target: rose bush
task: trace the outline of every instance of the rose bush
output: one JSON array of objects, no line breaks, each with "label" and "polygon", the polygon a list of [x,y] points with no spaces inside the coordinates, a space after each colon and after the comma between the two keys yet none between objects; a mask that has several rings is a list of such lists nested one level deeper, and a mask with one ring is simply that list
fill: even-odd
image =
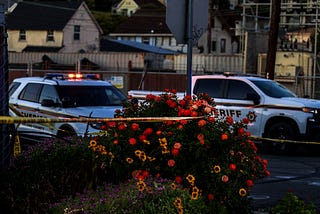
[{"label": "rose bush", "polygon": [[[206,205],[216,211],[223,210],[229,213],[250,213],[252,203],[249,198],[250,189],[257,180],[269,175],[267,168],[267,160],[263,160],[257,153],[257,148],[250,138],[250,134],[247,130],[248,118],[241,121],[233,121],[232,117],[218,118],[215,108],[214,99],[205,94],[201,94],[197,96],[185,96],[182,100],[178,99],[174,90],[166,90],[162,95],[147,95],[145,100],[139,103],[132,99],[123,104],[123,110],[116,111],[116,118],[127,118],[127,122],[110,122],[105,124],[98,136],[91,139],[89,146],[99,157],[100,167],[105,175],[105,182],[121,182],[131,178],[136,179],[138,192],[146,191],[146,182],[150,176],[160,177],[172,180],[177,184],[189,189],[191,200],[197,200],[201,197],[206,199]],[[149,117],[163,117],[155,122],[148,121]],[[145,119],[138,122],[129,119],[137,117]],[[172,206],[176,206],[175,199],[172,199]]]}]

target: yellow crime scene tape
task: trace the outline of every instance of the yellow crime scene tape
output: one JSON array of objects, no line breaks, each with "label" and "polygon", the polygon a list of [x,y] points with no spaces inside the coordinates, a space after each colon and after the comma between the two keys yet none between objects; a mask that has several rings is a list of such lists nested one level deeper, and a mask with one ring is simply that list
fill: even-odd
[{"label": "yellow crime scene tape", "polygon": [[[203,117],[150,117],[128,118],[44,118],[22,117],[0,116],[0,124],[16,124],[16,123],[20,124],[27,123],[50,123],[73,122],[79,122],[83,123],[96,122],[133,122],[131,121],[140,122],[158,122],[171,121],[186,120],[199,119]],[[289,140],[277,139],[269,138],[265,138],[254,136],[249,137],[254,140],[264,141],[268,141],[278,143],[284,143],[307,144],[312,144],[316,145],[320,144],[320,142],[301,141]],[[17,155],[21,153],[21,146],[18,134],[16,135],[14,145],[14,155]]]},{"label": "yellow crime scene tape", "polygon": [[[10,124],[37,123],[50,123],[71,122],[80,122],[84,123],[95,122],[126,122],[130,121],[143,122],[155,122],[174,121],[183,120],[198,119],[203,117],[151,117],[129,118],[42,118],[22,117],[0,116],[0,124]],[[15,135],[13,152],[14,150],[14,156],[18,156],[21,152],[21,145],[19,135]]]},{"label": "yellow crime scene tape", "polygon": [[185,120],[198,119],[203,117],[150,117],[128,118],[44,118],[22,117],[0,116],[0,124],[9,124],[22,123],[20,124],[27,123],[51,123],[72,122],[79,122],[83,123],[88,122],[126,122],[130,121],[143,122],[157,122],[170,121]]}]

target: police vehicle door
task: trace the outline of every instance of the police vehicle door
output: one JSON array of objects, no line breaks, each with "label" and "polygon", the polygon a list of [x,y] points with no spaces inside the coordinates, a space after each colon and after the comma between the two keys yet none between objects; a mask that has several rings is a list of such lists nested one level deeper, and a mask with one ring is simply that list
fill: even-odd
[{"label": "police vehicle door", "polygon": [[249,122],[248,126],[248,130],[253,135],[259,134],[259,128],[261,120],[261,108],[255,108],[256,102],[255,104],[252,98],[250,101],[250,97],[258,98],[260,96],[248,84],[242,81],[233,79],[221,79],[209,78],[207,79],[199,79],[195,82],[193,90],[193,94],[206,93],[213,97],[216,105],[216,108],[220,118],[230,116],[236,121],[240,121],[244,118],[248,118]]}]

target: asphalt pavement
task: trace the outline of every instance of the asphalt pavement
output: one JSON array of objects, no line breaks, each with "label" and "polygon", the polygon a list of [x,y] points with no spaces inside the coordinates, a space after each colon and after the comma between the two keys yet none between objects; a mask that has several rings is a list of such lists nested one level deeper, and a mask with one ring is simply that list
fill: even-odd
[{"label": "asphalt pavement", "polygon": [[268,211],[273,207],[277,205],[282,198],[289,192],[293,193],[306,203],[312,203],[316,205],[319,210],[320,204],[320,156],[288,156],[266,155],[260,155],[269,161],[268,168],[271,174],[270,176],[260,180],[256,183],[250,193],[250,197],[252,197],[254,201],[254,207],[255,213],[269,213]]}]

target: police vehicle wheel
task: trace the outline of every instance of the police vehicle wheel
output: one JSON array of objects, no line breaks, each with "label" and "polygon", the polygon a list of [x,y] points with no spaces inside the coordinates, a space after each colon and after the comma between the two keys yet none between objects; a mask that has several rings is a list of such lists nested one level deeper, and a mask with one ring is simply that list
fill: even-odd
[{"label": "police vehicle wheel", "polygon": [[60,138],[71,137],[76,135],[75,131],[71,128],[67,127],[63,127],[58,131],[57,136]]},{"label": "police vehicle wheel", "polygon": [[[272,125],[270,127],[268,131],[267,137],[269,138],[283,140],[294,140],[296,136],[295,132],[292,126],[285,122],[280,122]],[[271,150],[276,153],[286,153],[291,152],[294,150],[294,146],[292,144],[288,143],[274,141],[270,143],[272,144],[272,146]]]}]

